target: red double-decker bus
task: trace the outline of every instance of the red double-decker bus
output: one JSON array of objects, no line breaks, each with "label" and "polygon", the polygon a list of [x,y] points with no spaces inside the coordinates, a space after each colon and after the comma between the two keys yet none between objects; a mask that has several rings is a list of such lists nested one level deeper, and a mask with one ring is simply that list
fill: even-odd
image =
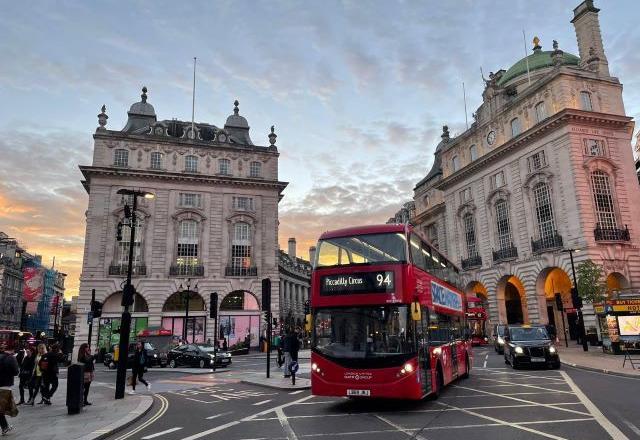
[{"label": "red double-decker bus", "polygon": [[408,399],[421,399],[430,394],[437,396],[445,385],[460,377],[467,377],[471,368],[472,352],[465,320],[465,297],[459,289],[459,269],[420,236],[410,225],[387,224],[351,228],[326,232],[319,239],[312,278],[313,337],[312,342],[312,393],[316,395]]},{"label": "red double-decker bus", "polygon": [[488,345],[489,339],[487,335],[486,326],[488,315],[481,299],[476,297],[467,297],[467,323],[470,330],[472,346]]}]

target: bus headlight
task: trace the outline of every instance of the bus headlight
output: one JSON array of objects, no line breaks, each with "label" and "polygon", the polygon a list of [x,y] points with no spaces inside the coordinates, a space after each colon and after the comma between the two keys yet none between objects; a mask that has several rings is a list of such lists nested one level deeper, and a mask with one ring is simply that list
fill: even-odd
[{"label": "bus headlight", "polygon": [[442,351],[441,347],[436,347],[433,351],[434,354],[438,356],[440,355]]},{"label": "bus headlight", "polygon": [[514,350],[516,354],[523,354],[523,348],[518,346],[516,346]]},{"label": "bus headlight", "polygon": [[412,364],[408,363],[404,365],[404,370],[409,373],[413,372],[413,368],[414,368]]}]

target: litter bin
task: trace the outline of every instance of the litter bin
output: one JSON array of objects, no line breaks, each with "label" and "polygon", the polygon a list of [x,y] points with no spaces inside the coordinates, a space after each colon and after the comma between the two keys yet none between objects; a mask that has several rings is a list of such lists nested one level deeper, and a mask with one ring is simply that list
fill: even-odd
[{"label": "litter bin", "polygon": [[72,364],[67,369],[67,386],[66,403],[69,415],[79,413],[84,406],[83,399],[84,375],[84,365],[80,364]]}]

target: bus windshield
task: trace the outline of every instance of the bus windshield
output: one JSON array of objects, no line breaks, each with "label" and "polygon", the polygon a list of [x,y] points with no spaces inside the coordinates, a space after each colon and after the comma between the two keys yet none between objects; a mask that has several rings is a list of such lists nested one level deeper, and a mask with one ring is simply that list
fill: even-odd
[{"label": "bus windshield", "polygon": [[401,233],[384,233],[382,234],[371,234],[332,238],[319,241],[318,246],[317,267],[345,266],[349,265],[406,262],[406,236]]},{"label": "bus windshield", "polygon": [[415,352],[412,321],[410,320],[408,306],[404,305],[387,305],[383,306],[374,306],[318,309],[315,320],[315,331],[313,343],[313,348],[320,353],[332,358],[345,359],[365,359],[385,357],[395,357]]}]

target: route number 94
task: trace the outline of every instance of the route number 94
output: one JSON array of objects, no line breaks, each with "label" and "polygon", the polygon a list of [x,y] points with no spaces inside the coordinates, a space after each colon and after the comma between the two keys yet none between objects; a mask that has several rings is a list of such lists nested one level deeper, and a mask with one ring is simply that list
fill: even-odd
[{"label": "route number 94", "polygon": [[391,275],[390,271],[385,273],[380,273],[376,275],[377,286],[380,287],[384,286],[389,288],[392,284]]}]

